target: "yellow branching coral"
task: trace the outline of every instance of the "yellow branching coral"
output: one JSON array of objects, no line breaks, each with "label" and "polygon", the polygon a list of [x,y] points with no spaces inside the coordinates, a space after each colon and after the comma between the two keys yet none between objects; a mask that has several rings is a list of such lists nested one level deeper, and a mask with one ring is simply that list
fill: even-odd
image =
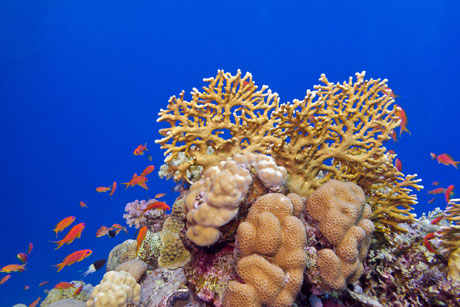
[{"label": "yellow branching coral", "polygon": [[460,198],[456,199],[451,199],[449,203],[444,212],[444,219],[450,223],[446,226],[441,226],[440,230],[436,232],[436,235],[440,240],[441,251],[449,256],[449,270],[448,277],[459,282],[460,282]]},{"label": "yellow branching coral", "polygon": [[364,80],[365,72],[355,74],[357,79],[350,78],[348,82],[332,83],[322,74],[320,81],[324,84],[315,86],[313,91],[307,91],[305,99],[280,104],[278,95],[270,91],[264,84],[259,91],[248,72],[243,77],[240,71],[234,76],[219,70],[215,78],[203,79],[210,84],[201,92],[193,88],[191,101],[185,100],[183,91],[179,97],[171,96],[167,109],[159,112],[158,122],[168,122],[170,127],[159,130],[163,138],[157,141],[165,151],[168,174],[178,181],[188,181],[192,170],[199,166],[204,170],[230,156],[243,151],[263,153],[271,155],[278,165],[285,167],[290,175],[288,185],[291,191],[306,196],[329,179],[353,182],[361,186],[366,194],[373,211],[372,219],[376,222],[377,231],[387,230],[391,228],[398,231],[406,231],[397,223],[413,221],[414,216],[410,213],[417,197],[411,194],[411,188],[420,189],[416,175],[404,175],[393,166],[394,155],[387,153],[383,143],[390,139],[391,132],[400,125],[397,109],[387,87],[387,80],[376,79]]}]

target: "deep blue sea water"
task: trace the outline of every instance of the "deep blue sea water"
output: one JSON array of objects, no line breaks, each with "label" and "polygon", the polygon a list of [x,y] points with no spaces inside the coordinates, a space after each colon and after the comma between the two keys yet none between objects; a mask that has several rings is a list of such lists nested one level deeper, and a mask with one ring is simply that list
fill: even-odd
[{"label": "deep blue sea water", "polygon": [[[456,160],[460,160],[459,122],[460,46],[459,1],[191,1],[37,1],[3,0],[0,4],[0,207],[0,267],[17,262],[15,254],[26,251],[29,241],[34,244],[26,272],[13,274],[12,278],[0,287],[0,306],[10,306],[20,302],[29,304],[39,296],[46,297],[38,283],[49,279],[48,289],[60,281],[80,280],[79,270],[84,270],[95,260],[106,257],[113,246],[135,235],[133,227],[128,235],[121,233],[115,238],[96,238],[95,234],[100,225],[125,224],[122,216],[125,204],[136,199],[145,199],[161,192],[168,193],[164,200],[171,204],[177,195],[172,192],[173,183],[151,176],[148,193],[137,186],[125,192],[120,186],[113,198],[95,192],[95,187],[128,181],[134,172],[141,172],[149,163],[145,156],[133,156],[133,149],[146,141],[156,167],[162,165],[163,153],[155,143],[160,125],[155,122],[159,108],[165,108],[169,97],[204,85],[201,78],[215,76],[218,68],[235,74],[238,69],[251,72],[258,85],[266,84],[285,101],[303,97],[316,83],[321,73],[325,73],[330,81],[340,82],[365,69],[368,77],[389,79],[389,85],[399,97],[396,102],[406,110],[412,135],[404,133],[398,143],[388,142],[387,147],[395,150],[402,162],[404,173],[418,173],[426,188],[417,194],[420,202],[415,211],[419,214],[438,205],[444,208],[445,202],[441,194],[433,205],[427,204],[431,182],[437,180],[443,187],[454,183],[460,190],[459,169],[438,164],[430,159],[430,152],[451,154]],[[59,220],[72,214],[87,225],[81,239],[56,251],[49,241],[55,239],[52,229]],[[58,273],[52,265],[60,262],[68,254],[79,249],[93,249],[93,256]],[[97,285],[103,274],[102,269],[84,280]],[[89,209],[78,207],[81,200],[88,203]],[[31,290],[22,289],[30,284]]]}]

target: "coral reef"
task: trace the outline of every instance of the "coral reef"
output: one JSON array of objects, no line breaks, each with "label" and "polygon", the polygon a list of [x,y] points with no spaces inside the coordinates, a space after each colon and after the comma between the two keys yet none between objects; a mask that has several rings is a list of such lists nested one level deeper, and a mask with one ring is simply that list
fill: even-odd
[{"label": "coral reef", "polygon": [[372,213],[370,207],[365,203],[366,199],[364,193],[360,187],[353,183],[331,180],[324,184],[308,197],[306,204],[306,213],[318,223],[317,228],[333,248],[322,248],[317,253],[317,263],[321,277],[328,286],[335,290],[345,289],[346,283],[352,283],[360,277],[363,271],[362,261],[366,257],[371,240],[371,235],[374,230],[374,225],[369,219]]},{"label": "coral reef", "polygon": [[213,244],[219,239],[221,234],[219,227],[223,226],[233,219],[238,212],[240,204],[246,196],[253,181],[250,170],[254,169],[254,174],[262,183],[266,187],[276,190],[283,186],[286,180],[287,174],[285,169],[277,165],[271,157],[259,154],[245,153],[230,157],[214,166],[208,168],[200,180],[192,184],[189,191],[185,197],[185,211],[187,215],[187,238],[200,246],[208,246]]},{"label": "coral reef", "polygon": [[186,289],[185,285],[187,281],[185,277],[183,269],[181,268],[173,270],[158,268],[147,275],[143,282],[142,280],[140,301],[141,305],[147,307],[165,307],[169,296],[181,289]]},{"label": "coral reef", "polygon": [[193,293],[202,301],[217,307],[222,307],[222,295],[229,281],[237,279],[237,275],[235,270],[236,260],[234,257],[234,246],[225,245],[217,250],[207,250],[200,248],[192,248],[192,259],[184,268],[188,284]]},{"label": "coral reef", "polygon": [[[365,72],[355,74],[358,80],[333,84],[322,74],[320,80],[324,85],[316,85],[314,91],[307,91],[305,99],[281,104],[278,96],[264,85],[259,91],[248,72],[243,77],[240,71],[234,76],[219,70],[215,78],[204,79],[208,84],[201,92],[194,87],[191,100],[187,102],[183,91],[179,97],[171,96],[166,110],[160,110],[157,122],[167,122],[170,126],[159,131],[163,138],[155,141],[164,149],[169,173],[176,181],[191,182],[188,174],[192,173],[192,167],[200,166],[204,171],[228,157],[243,151],[270,154],[278,165],[284,166],[289,173],[289,187],[291,191],[306,196],[323,183],[331,179],[354,182],[362,187],[374,212],[372,218],[378,231],[405,231],[397,224],[413,221],[412,207],[416,202],[416,196],[410,194],[412,189],[420,189],[416,175],[404,175],[394,167],[394,154],[387,153],[383,143],[390,139],[390,135],[400,123],[393,97],[389,93],[386,80],[364,80]],[[215,230],[209,237],[214,238],[219,234]],[[182,154],[186,159],[176,160]]]},{"label": "coral reef", "polygon": [[135,278],[136,282],[139,282],[141,278],[145,273],[147,270],[147,264],[144,262],[140,260],[130,260],[119,265],[115,270],[117,272],[124,271],[129,273]]},{"label": "coral reef", "polygon": [[86,303],[86,307],[97,307],[101,306],[120,307],[125,306],[128,304],[138,304],[140,300],[140,286],[130,273],[122,271],[120,272],[110,271],[105,274],[100,284],[95,287],[89,299]]},{"label": "coral reef", "polygon": [[[66,299],[72,299],[81,301],[85,302],[89,298],[91,293],[93,290],[93,286],[89,284],[85,284],[84,282],[80,281],[74,281],[70,282],[75,286],[65,289],[60,289],[54,288],[49,291],[45,299],[42,301],[40,306],[47,306],[55,302]],[[75,295],[75,290],[81,286],[83,286],[82,290],[79,294]]]},{"label": "coral reef", "polygon": [[122,217],[126,219],[127,224],[131,227],[133,226],[138,229],[144,226],[147,226],[149,230],[155,232],[161,230],[164,219],[164,211],[159,209],[149,210],[146,212],[143,211],[148,205],[157,201],[156,199],[151,199],[147,200],[136,200],[127,204],[125,207],[125,213]]},{"label": "coral reef", "polygon": [[455,281],[460,282],[460,199],[451,199],[448,204],[448,205],[444,211],[444,220],[448,222],[448,224],[440,227],[440,228],[435,234],[440,240],[441,252],[446,253],[449,258],[449,270],[448,277]]},{"label": "coral reef", "polygon": [[86,306],[85,302],[79,300],[69,299],[66,299],[62,300],[56,301],[47,306],[52,307],[84,307]]},{"label": "coral reef", "polygon": [[250,209],[246,221],[239,225],[237,233],[237,244],[241,257],[237,264],[238,275],[244,283],[234,280],[229,282],[222,299],[224,306],[260,306],[264,305],[283,306],[291,306],[302,285],[304,272],[307,262],[306,255],[303,249],[306,241],[304,225],[297,217],[293,216],[293,205],[290,199],[281,193],[271,193],[262,196],[257,199]]},{"label": "coral reef", "polygon": [[116,246],[110,251],[106,265],[107,272],[114,270],[121,264],[127,261],[136,259],[136,250],[137,244],[136,240],[126,240]]}]

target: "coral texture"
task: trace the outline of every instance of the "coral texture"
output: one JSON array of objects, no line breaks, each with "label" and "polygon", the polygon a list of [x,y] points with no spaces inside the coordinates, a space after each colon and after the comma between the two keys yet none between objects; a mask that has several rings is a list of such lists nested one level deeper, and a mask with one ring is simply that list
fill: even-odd
[{"label": "coral texture", "polygon": [[97,307],[101,306],[118,307],[126,306],[129,303],[138,304],[140,301],[140,286],[130,273],[122,271],[120,272],[110,271],[105,274],[100,284],[96,286],[91,294],[90,298],[86,303],[86,307]]},{"label": "coral texture", "polygon": [[[313,91],[308,90],[305,99],[280,104],[278,95],[264,85],[259,90],[249,73],[232,75],[219,70],[215,78],[204,79],[208,84],[201,92],[194,87],[191,101],[186,101],[184,91],[179,97],[171,96],[167,109],[159,112],[158,122],[167,122],[170,126],[159,131],[163,138],[156,141],[165,151],[168,172],[177,181],[190,182],[189,175],[199,167],[205,170],[228,157],[243,151],[267,154],[273,157],[277,164],[285,167],[290,174],[289,189],[306,197],[315,189],[328,180],[333,179],[358,183],[368,196],[368,203],[372,206],[374,220],[379,231],[404,231],[397,223],[414,221],[413,206],[416,202],[416,196],[410,194],[412,188],[420,189],[416,175],[404,175],[393,166],[396,155],[387,152],[383,144],[400,124],[397,108],[387,86],[387,80],[374,79],[364,80],[365,72],[356,74],[356,82],[351,77],[348,82],[332,83],[322,74],[320,80],[324,84],[315,86]],[[214,230],[209,235],[210,241],[219,234]]]},{"label": "coral texture", "polygon": [[119,244],[114,247],[109,254],[107,262],[106,267],[107,272],[113,270],[121,264],[127,261],[132,260],[136,258],[136,250],[137,244],[136,240],[127,240]]},{"label": "coral texture", "polygon": [[244,283],[235,280],[230,282],[223,295],[223,305],[235,307],[242,306],[262,306],[263,304],[273,306],[291,306],[303,282],[303,275],[307,262],[304,246],[306,241],[305,228],[303,224],[297,217],[293,216],[294,209],[291,199],[280,193],[272,193],[261,196],[257,199],[250,209],[246,221],[239,225],[237,233],[237,244],[241,257],[237,264],[237,271],[239,276]]},{"label": "coral texture", "polygon": [[460,198],[458,199],[451,199],[443,213],[444,219],[449,224],[441,226],[439,230],[435,234],[440,240],[440,246],[442,252],[448,255],[449,259],[449,272],[448,277],[460,283]]},{"label": "coral texture", "polygon": [[[72,281],[71,283],[75,285],[66,289],[60,289],[54,288],[49,291],[45,299],[41,302],[40,306],[47,306],[52,304],[52,303],[66,299],[74,299],[80,301],[85,301],[89,298],[92,291],[93,291],[93,287],[89,284],[85,284],[84,282],[80,281]],[[81,286],[83,286],[82,290],[79,294],[75,295],[75,290]]]},{"label": "coral texture", "polygon": [[308,197],[306,204],[306,213],[311,217],[318,222],[318,228],[330,244],[334,245],[334,250],[327,248],[318,251],[318,265],[322,279],[329,287],[336,290],[344,289],[347,283],[352,283],[360,277],[363,271],[362,261],[366,257],[371,240],[371,235],[374,230],[374,225],[369,219],[372,213],[370,207],[366,203],[366,198],[361,188],[355,184],[335,180],[331,180],[324,184]]},{"label": "coral texture", "polygon": [[123,271],[130,273],[135,279],[137,283],[145,273],[147,270],[147,264],[144,262],[140,260],[130,260],[119,265],[115,270],[116,272]]},{"label": "coral texture", "polygon": [[138,229],[144,226],[148,226],[148,228],[154,232],[161,229],[164,218],[164,211],[159,209],[151,210],[144,213],[143,211],[148,205],[157,201],[156,199],[151,199],[147,200],[136,200],[127,204],[125,207],[125,213],[122,217],[126,219],[127,224],[131,227],[133,226]]},{"label": "coral texture", "polygon": [[213,244],[219,239],[220,233],[218,228],[226,224],[235,217],[238,212],[240,204],[246,196],[250,186],[253,182],[250,170],[253,166],[256,175],[266,187],[277,188],[283,185],[287,177],[286,171],[283,167],[279,167],[271,157],[259,154],[246,153],[239,154],[220,162],[215,166],[208,168],[200,180],[192,184],[188,193],[185,198],[185,211],[187,215],[187,236],[191,241],[200,246],[208,246]]}]

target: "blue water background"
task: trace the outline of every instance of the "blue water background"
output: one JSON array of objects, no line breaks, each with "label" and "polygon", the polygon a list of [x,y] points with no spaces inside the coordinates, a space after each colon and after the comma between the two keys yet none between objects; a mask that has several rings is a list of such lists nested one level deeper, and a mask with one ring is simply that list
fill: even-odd
[{"label": "blue water background", "polygon": [[[460,160],[459,127],[460,103],[458,93],[460,74],[458,1],[228,1],[29,1],[0,1],[0,166],[1,172],[0,267],[17,261],[16,254],[25,251],[29,242],[34,244],[26,272],[13,274],[12,278],[0,287],[0,306],[10,306],[20,302],[28,304],[57,282],[81,279],[78,270],[85,270],[93,261],[106,257],[113,246],[135,235],[133,227],[128,235],[121,233],[115,238],[96,238],[95,234],[100,225],[125,224],[122,216],[125,204],[136,199],[145,199],[161,192],[168,193],[164,200],[170,205],[177,195],[170,190],[174,183],[159,179],[156,173],[149,178],[149,192],[137,187],[125,191],[119,187],[113,198],[95,192],[95,187],[128,181],[134,172],[141,172],[149,163],[145,156],[133,156],[135,146],[147,142],[157,169],[163,162],[163,152],[155,143],[160,125],[155,122],[159,108],[165,108],[169,97],[204,85],[201,78],[215,76],[218,68],[235,74],[238,69],[251,72],[258,85],[266,84],[285,101],[303,97],[324,72],[332,82],[341,82],[365,69],[368,77],[389,79],[389,85],[399,97],[396,102],[406,110],[412,135],[404,133],[397,144],[389,141],[387,147],[395,150],[402,162],[404,173],[418,173],[426,188],[417,194],[420,201],[415,210],[419,214],[438,205],[444,208],[443,194],[433,205],[427,204],[432,181],[438,180],[443,187],[454,183],[460,190],[459,169],[438,164],[430,159],[429,152],[447,153]],[[53,228],[59,220],[70,215],[76,215],[76,223],[85,222],[87,226],[80,239],[55,251]],[[51,265],[61,262],[66,255],[78,249],[93,249],[93,255],[80,263],[64,268],[59,274]],[[83,280],[97,285],[103,274],[102,270]],[[45,279],[51,283],[41,289],[36,286]],[[88,202],[89,209],[78,207],[81,200]],[[23,290],[24,285],[30,285],[30,291]]]}]

